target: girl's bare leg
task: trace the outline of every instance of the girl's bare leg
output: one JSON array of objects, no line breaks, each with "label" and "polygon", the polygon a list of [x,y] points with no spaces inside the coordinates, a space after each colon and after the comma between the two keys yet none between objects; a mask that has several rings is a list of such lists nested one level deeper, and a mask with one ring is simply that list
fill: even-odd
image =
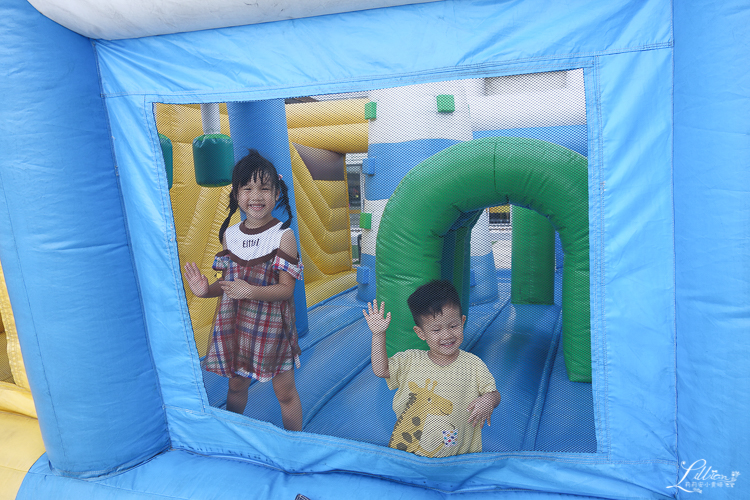
[{"label": "girl's bare leg", "polygon": [[302,415],[301,402],[296,387],[294,377],[294,369],[276,375],[272,380],[273,387],[281,408],[282,418],[284,428],[288,430],[298,431],[302,431]]},{"label": "girl's bare leg", "polygon": [[229,386],[227,398],[226,409],[229,411],[242,414],[244,412],[248,398],[248,390],[252,379],[244,377],[238,376],[229,379]]}]

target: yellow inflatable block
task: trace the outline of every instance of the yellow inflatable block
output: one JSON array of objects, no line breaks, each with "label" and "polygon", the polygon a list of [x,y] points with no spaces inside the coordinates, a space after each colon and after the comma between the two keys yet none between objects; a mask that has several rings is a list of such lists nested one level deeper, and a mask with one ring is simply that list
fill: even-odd
[{"label": "yellow inflatable block", "polygon": [[18,340],[15,323],[2,269],[0,265],[0,315],[2,319],[7,345],[6,349],[8,362],[14,383],[20,387],[29,390],[29,386]]},{"label": "yellow inflatable block", "polygon": [[33,400],[30,392],[16,331],[15,323],[1,266],[0,269],[0,315],[4,332],[0,336],[3,341],[0,346],[4,350],[0,360],[10,375],[6,377],[7,381],[0,382],[0,500],[14,499],[28,470],[45,451],[41,436]]},{"label": "yellow inflatable block", "polygon": [[[200,105],[190,105],[168,104],[157,103],[155,107],[155,113],[158,131],[169,138],[173,143],[180,142],[192,145],[192,141],[197,137],[203,135]],[[229,136],[229,123],[226,106],[223,102],[220,106],[220,113],[221,133]]]},{"label": "yellow inflatable block", "polygon": [[[320,245],[312,230],[308,228],[306,221],[302,219],[298,223],[300,243],[304,246],[306,254],[324,274],[333,274],[351,269],[352,264],[351,253],[351,245],[346,249],[336,252],[325,252]],[[311,305],[309,301],[307,306]]]},{"label": "yellow inflatable block", "polygon": [[322,225],[326,230],[333,231],[343,229],[349,229],[350,225],[348,213],[348,208],[331,208],[313,180],[311,175],[296,149],[292,145],[290,149],[292,164],[296,208],[301,219],[309,218]]},{"label": "yellow inflatable block", "polygon": [[286,105],[287,125],[289,129],[297,128],[362,123],[367,124],[364,113],[364,108],[369,99],[364,98],[360,99],[335,100],[290,104]]},{"label": "yellow inflatable block", "polygon": [[37,416],[31,392],[27,389],[18,386],[12,383],[4,382],[0,382],[0,412],[11,412],[37,419]]},{"label": "yellow inflatable block", "polygon": [[0,411],[0,459],[0,500],[10,500],[15,499],[22,482],[27,472],[45,451],[37,419],[24,415]]},{"label": "yellow inflatable block", "polygon": [[345,272],[339,273],[335,275],[327,276],[308,285],[306,283],[306,297],[309,305],[318,303],[336,294],[353,287],[356,286],[356,271],[352,270]]},{"label": "yellow inflatable block", "polygon": [[340,153],[365,153],[368,149],[368,141],[369,125],[366,123],[353,123],[355,124],[334,125],[294,128],[289,129],[289,139],[291,142],[320,149],[324,149]]}]

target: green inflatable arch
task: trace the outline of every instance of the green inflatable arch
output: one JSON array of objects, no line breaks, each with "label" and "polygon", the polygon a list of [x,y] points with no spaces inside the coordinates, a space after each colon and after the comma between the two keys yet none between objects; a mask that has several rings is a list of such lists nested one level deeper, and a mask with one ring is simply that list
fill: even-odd
[{"label": "green inflatable arch", "polygon": [[496,137],[464,142],[441,151],[415,167],[404,178],[387,203],[379,229],[376,249],[377,261],[376,275],[378,300],[385,300],[392,317],[387,343],[388,354],[411,348],[427,349],[426,344],[413,333],[413,321],[405,300],[416,287],[432,279],[449,279],[457,286],[466,310],[468,305],[470,231],[484,207],[508,203],[529,208],[547,217],[559,233],[564,254],[562,308],[563,345],[568,376],[572,381],[591,382],[588,190],[587,158],[563,147],[536,139]]}]

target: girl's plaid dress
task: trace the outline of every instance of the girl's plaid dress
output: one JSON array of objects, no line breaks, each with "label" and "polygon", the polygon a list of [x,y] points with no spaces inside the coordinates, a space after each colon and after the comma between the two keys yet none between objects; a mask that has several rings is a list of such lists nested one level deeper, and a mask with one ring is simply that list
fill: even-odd
[{"label": "girl's plaid dress", "polygon": [[[254,378],[262,382],[270,380],[277,374],[291,369],[301,351],[299,347],[295,323],[293,298],[276,302],[232,299],[223,294],[217,306],[213,331],[204,365],[204,369],[226,377],[242,376]],[[278,249],[282,234],[288,229],[281,229],[281,222],[274,218],[268,225],[255,229],[247,229],[242,222],[227,229],[224,237],[228,248],[216,254],[213,269],[223,271],[223,281],[242,279],[253,285],[265,286],[279,283],[279,272],[287,272],[296,279],[301,279],[302,264],[298,258],[293,258]]]}]

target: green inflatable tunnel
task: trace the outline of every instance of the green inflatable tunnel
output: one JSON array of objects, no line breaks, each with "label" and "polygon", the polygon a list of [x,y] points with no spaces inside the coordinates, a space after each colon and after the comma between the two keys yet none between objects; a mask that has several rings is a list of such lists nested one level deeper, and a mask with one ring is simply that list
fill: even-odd
[{"label": "green inflatable tunnel", "polygon": [[427,349],[427,345],[412,332],[414,324],[405,300],[418,286],[432,279],[449,279],[457,286],[466,310],[469,284],[469,232],[484,207],[509,203],[531,209],[548,218],[559,233],[564,254],[562,308],[563,348],[569,380],[580,382],[591,382],[591,370],[588,193],[587,158],[561,146],[534,139],[506,137],[495,137],[464,142],[441,151],[412,169],[397,187],[386,206],[379,229],[376,252],[378,262],[376,272],[378,301],[385,300],[392,317],[387,340],[388,355],[411,348]]}]

